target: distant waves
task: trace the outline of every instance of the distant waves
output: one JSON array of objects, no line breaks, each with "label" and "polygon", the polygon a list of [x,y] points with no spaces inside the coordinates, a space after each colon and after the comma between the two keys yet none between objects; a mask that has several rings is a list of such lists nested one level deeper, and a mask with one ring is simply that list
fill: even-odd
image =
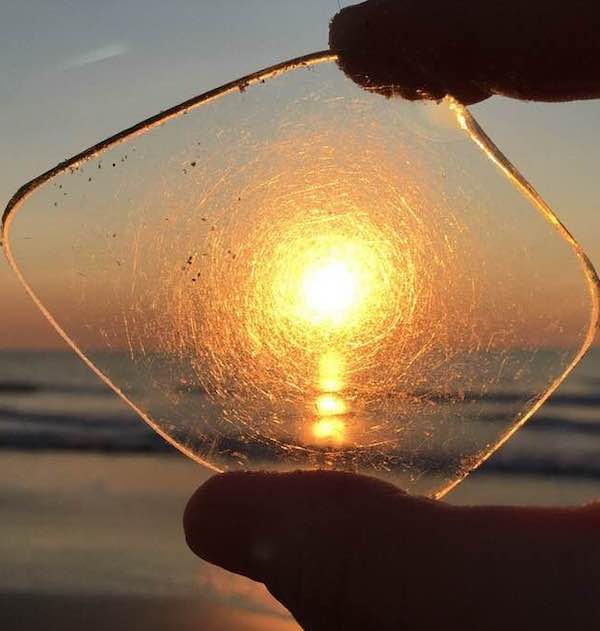
[{"label": "distant waves", "polygon": [[[33,352],[0,352],[0,449],[35,451],[44,450],[64,450],[127,454],[141,453],[176,454],[176,450],[160,437],[88,370],[72,352]],[[527,423],[511,440],[480,468],[478,475],[489,473],[600,479],[600,350],[593,350],[569,379],[534,418]],[[533,400],[532,394],[518,390],[520,383],[512,382],[510,388],[485,393],[485,400],[480,407],[481,394],[467,391],[442,394],[415,391],[411,396],[444,406],[451,401],[465,404],[465,439],[469,440],[469,432],[488,431],[491,425],[504,424],[504,419]],[[234,437],[219,437],[219,448],[232,454],[245,453],[253,463],[281,457],[277,446],[261,443],[243,444]],[[412,462],[416,466],[431,471],[442,471],[461,455],[448,452],[428,452],[423,462]],[[186,384],[175,388],[172,394],[186,398],[193,408],[206,396],[201,387]],[[142,385],[132,364],[129,385],[142,389]],[[114,357],[121,372],[124,366],[121,356]],[[397,452],[398,459],[405,460],[411,455]],[[389,394],[406,397],[411,395],[403,392]],[[479,411],[475,419],[473,410]]]},{"label": "distant waves", "polygon": [[0,407],[0,449],[39,450],[71,450],[113,452],[170,452],[174,449],[133,414],[121,415],[85,415],[46,413],[18,410]]},{"label": "distant waves", "polygon": [[31,381],[0,381],[0,396],[34,394],[48,392],[66,395],[87,395],[114,396],[114,392],[111,389],[100,382],[97,384],[78,384],[74,385],[64,384],[48,384]]},{"label": "distant waves", "polygon": [[[176,451],[132,413],[100,414],[45,413],[2,406],[0,410],[0,449],[27,450],[71,450],[110,453],[176,453]],[[570,420],[559,416],[541,415],[533,420],[520,431],[530,437],[536,445],[536,449],[512,449],[510,444],[482,466],[480,473],[500,473],[530,475],[565,476],[600,479],[600,459],[595,448],[592,452],[568,449],[569,439],[580,439],[600,447],[600,423]],[[257,444],[250,448],[254,459],[270,460],[269,446]],[[443,470],[445,461],[452,456],[441,454],[430,456],[429,465]],[[234,439],[224,439],[223,449],[235,452],[244,448]]]}]

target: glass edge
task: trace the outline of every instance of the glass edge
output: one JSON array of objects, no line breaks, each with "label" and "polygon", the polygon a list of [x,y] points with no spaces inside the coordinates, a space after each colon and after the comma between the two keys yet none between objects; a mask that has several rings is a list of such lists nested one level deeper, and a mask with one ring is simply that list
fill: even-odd
[{"label": "glass edge", "polygon": [[486,155],[525,196],[532,204],[560,234],[568,242],[577,258],[586,280],[591,304],[590,318],[584,341],[570,363],[532,407],[511,428],[507,433],[494,443],[464,470],[460,477],[433,494],[434,499],[440,499],[461,483],[469,474],[480,466],[515,434],[545,403],[577,365],[591,347],[596,337],[600,320],[600,280],[592,263],[582,247],[548,204],[528,181],[514,166],[490,138],[465,106],[450,97],[449,105],[456,115],[459,126],[464,130]]},{"label": "glass edge", "polygon": [[[105,139],[57,165],[21,186],[9,201],[2,215],[0,242],[10,266],[33,301],[59,334],[87,366],[165,440],[194,461],[217,473],[221,471],[169,436],[106,377],[71,340],[43,305],[22,275],[12,255],[7,237],[10,223],[18,206],[39,187],[53,177],[69,169],[76,169],[80,163],[139,134],[145,133],[154,127],[234,90],[244,90],[252,85],[299,67],[307,67],[325,62],[338,60],[337,54],[329,50],[322,50],[279,63],[190,98]],[[484,152],[545,217],[571,246],[579,261],[586,278],[592,306],[589,325],[584,342],[570,364],[536,403],[511,429],[508,433],[490,447],[456,479],[432,495],[435,499],[441,499],[481,465],[536,413],[570,373],[590,348],[595,338],[600,318],[600,280],[587,254],[550,207],[493,142],[466,108],[453,99],[449,99],[450,108],[454,111],[459,125]]]},{"label": "glass edge", "polygon": [[309,67],[320,63],[337,60],[338,55],[330,50],[322,50],[288,60],[260,70],[190,98],[117,133],[101,141],[70,158],[65,160],[21,186],[10,199],[3,213],[2,220],[2,244],[4,244],[10,215],[21,202],[37,188],[54,176],[69,169],[76,169],[80,163],[139,134],[145,133],[154,127],[193,109],[212,100],[235,90],[243,91],[252,85],[299,67]]},{"label": "glass edge", "polygon": [[12,254],[8,238],[9,227],[17,209],[34,191],[54,176],[71,169],[76,169],[80,163],[139,134],[145,133],[154,127],[234,90],[244,90],[250,86],[293,69],[336,60],[338,55],[328,50],[312,53],[276,64],[196,96],[144,120],[102,141],[66,160],[21,186],[8,202],[2,217],[0,243],[9,265],[30,298],[60,336],[90,370],[111,389],[155,431],[170,444],[192,460],[218,474],[221,470],[201,457],[183,444],[172,438],[124,393],[101,371],[95,366],[82,350],[75,344],[45,307],[23,276]]}]

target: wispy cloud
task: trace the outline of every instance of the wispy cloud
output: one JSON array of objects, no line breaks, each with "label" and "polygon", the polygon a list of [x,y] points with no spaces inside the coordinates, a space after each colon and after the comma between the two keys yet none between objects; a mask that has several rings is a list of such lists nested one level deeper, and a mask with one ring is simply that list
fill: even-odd
[{"label": "wispy cloud", "polygon": [[99,62],[125,54],[130,50],[130,46],[123,43],[114,43],[108,45],[90,50],[71,57],[59,64],[59,70],[66,70],[78,68],[83,66]]}]

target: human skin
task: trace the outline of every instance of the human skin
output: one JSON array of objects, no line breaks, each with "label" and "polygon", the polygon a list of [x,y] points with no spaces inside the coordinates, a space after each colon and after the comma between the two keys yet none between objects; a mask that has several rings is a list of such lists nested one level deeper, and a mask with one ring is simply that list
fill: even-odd
[{"label": "human skin", "polygon": [[545,631],[600,628],[600,505],[575,508],[457,507],[440,502],[407,495],[393,485],[373,478],[337,472],[315,471],[290,473],[225,473],[209,479],[190,499],[183,519],[188,546],[202,559],[265,584],[271,593],[287,608],[306,631],[482,630],[537,629]]},{"label": "human skin", "polygon": [[[205,560],[263,583],[292,613],[306,631],[478,630],[539,629],[545,631],[600,628],[600,504],[574,508],[454,507],[438,501],[408,496],[392,485],[373,478],[342,473],[319,471],[288,473],[233,473],[214,476],[198,489],[187,506],[184,518],[185,535],[192,550]],[[497,94],[542,102],[600,98],[600,3],[589,0],[529,0],[515,4],[504,0],[372,0],[344,9],[333,18],[330,31],[330,47],[338,52],[340,68],[361,86],[388,95],[413,99],[454,97],[468,105]]]},{"label": "human skin", "polygon": [[339,53],[341,68],[360,85],[389,95],[396,94],[408,99],[441,98],[449,94],[468,106],[495,94],[528,100],[551,101],[598,98],[600,91],[600,5],[596,0],[528,0],[520,2],[500,0],[371,0],[343,9],[333,18],[330,28],[330,47]]}]

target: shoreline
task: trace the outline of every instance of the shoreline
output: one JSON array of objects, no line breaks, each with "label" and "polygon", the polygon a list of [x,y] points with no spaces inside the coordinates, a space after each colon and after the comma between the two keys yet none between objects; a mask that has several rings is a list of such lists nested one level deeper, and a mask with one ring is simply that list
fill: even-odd
[{"label": "shoreline", "polygon": [[[214,631],[300,631],[298,627],[263,586],[198,560],[186,547],[181,524],[183,509],[190,495],[211,473],[189,460],[162,454],[108,454],[65,452],[24,452],[0,450],[0,559],[0,607],[3,631],[57,631],[141,628],[150,631],[168,629]],[[454,504],[584,504],[600,496],[600,483],[560,478],[483,474],[474,473],[444,500]]]},{"label": "shoreline", "polygon": [[180,631],[224,631],[244,629],[244,631],[299,631],[299,627],[291,620],[278,619],[267,614],[250,611],[236,610],[221,603],[210,602],[207,598],[155,597],[127,595],[79,595],[9,592],[0,593],[0,607],[3,631],[22,631],[26,629],[43,629],[47,631],[80,631],[84,629],[91,631],[109,629],[113,631],[129,631],[136,628],[145,631],[164,631],[171,628]]}]

